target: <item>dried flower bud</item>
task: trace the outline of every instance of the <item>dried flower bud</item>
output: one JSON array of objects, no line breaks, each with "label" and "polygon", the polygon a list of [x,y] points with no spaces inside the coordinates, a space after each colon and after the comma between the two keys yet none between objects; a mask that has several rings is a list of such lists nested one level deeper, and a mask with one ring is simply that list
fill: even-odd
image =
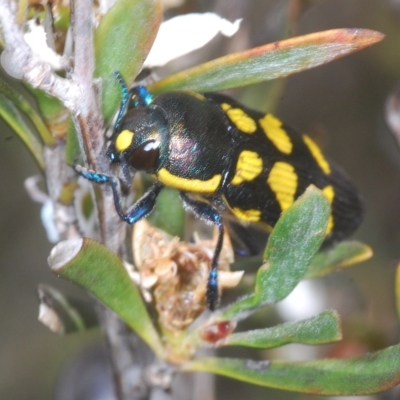
[{"label": "dried flower bud", "polygon": [[[141,286],[147,289],[152,288],[156,308],[159,314],[160,323],[165,328],[173,332],[181,331],[189,326],[206,308],[206,287],[212,258],[216,242],[216,236],[211,240],[200,240],[196,234],[194,243],[183,242],[150,225],[147,221],[143,220],[135,225],[133,238],[134,258],[135,264],[140,276]],[[237,285],[244,272],[230,272],[229,267],[233,260],[233,251],[228,235],[226,235],[219,261],[219,269],[221,273],[219,279],[220,290]]]}]

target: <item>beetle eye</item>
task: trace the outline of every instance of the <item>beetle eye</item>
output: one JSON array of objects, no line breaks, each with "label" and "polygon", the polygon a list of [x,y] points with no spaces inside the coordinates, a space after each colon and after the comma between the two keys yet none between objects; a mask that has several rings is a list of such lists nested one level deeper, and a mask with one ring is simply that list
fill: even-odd
[{"label": "beetle eye", "polygon": [[134,169],[147,171],[150,172],[156,169],[159,158],[160,148],[159,150],[160,142],[153,140],[144,143],[139,147],[132,152],[129,157],[129,163]]}]

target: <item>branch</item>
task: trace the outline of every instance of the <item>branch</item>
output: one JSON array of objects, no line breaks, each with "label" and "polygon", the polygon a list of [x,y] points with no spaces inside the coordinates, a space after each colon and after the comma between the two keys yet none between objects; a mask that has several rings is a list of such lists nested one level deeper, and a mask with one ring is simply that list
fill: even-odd
[{"label": "branch", "polygon": [[[92,1],[84,0],[76,0],[72,2],[71,17],[71,24],[74,42],[74,68],[66,78],[62,78],[55,73],[50,65],[34,52],[25,40],[22,27],[17,24],[15,2],[8,0],[0,0],[0,21],[5,44],[5,50],[2,56],[2,63],[9,74],[59,99],[70,112],[79,138],[82,154],[86,154],[89,163],[92,168],[104,173],[111,173],[104,149],[104,124],[100,107],[99,95],[93,84],[93,73],[95,64],[93,44],[93,20]],[[140,357],[144,343],[136,341],[132,342],[132,334],[118,318],[115,314],[99,304],[98,309],[101,324],[109,345],[117,394],[119,399],[139,399],[147,398],[148,388],[143,379],[144,371],[150,357]],[[96,199],[102,241],[113,251],[118,252],[124,243],[126,228],[116,213],[111,193],[108,187],[100,187]],[[73,171],[64,163],[64,142],[60,142],[53,148],[45,148],[47,186],[56,210],[61,207],[68,217],[68,221],[75,221],[73,207],[66,207],[58,202],[60,190],[55,190],[66,177],[71,178]],[[77,235],[76,230],[66,229],[66,235]],[[65,62],[64,67],[68,73],[69,63]],[[83,232],[88,236],[93,236],[94,232]]]},{"label": "branch", "polygon": [[10,75],[14,77],[20,78],[35,88],[41,89],[48,94],[58,98],[71,112],[74,112],[81,96],[80,89],[78,85],[69,80],[60,77],[52,71],[51,67],[32,52],[32,50],[25,41],[23,36],[22,29],[17,25],[15,11],[11,7],[16,4],[5,0],[0,0],[0,21],[6,46],[1,58],[3,66]]}]

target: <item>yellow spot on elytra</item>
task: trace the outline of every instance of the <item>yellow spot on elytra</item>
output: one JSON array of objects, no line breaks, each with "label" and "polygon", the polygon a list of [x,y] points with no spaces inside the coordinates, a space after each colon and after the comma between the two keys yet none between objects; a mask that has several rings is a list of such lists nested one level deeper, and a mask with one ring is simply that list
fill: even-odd
[{"label": "yellow spot on elytra", "polygon": [[232,108],[228,103],[222,103],[221,108],[225,111],[229,118],[238,129],[244,133],[251,134],[255,132],[257,128],[256,122],[240,108]]},{"label": "yellow spot on elytra", "polygon": [[208,100],[206,98],[206,97],[201,94],[197,92],[192,91],[188,91],[188,93],[199,100],[204,101]]},{"label": "yellow spot on elytra", "polygon": [[317,144],[308,136],[307,135],[303,135],[303,139],[305,143],[309,149],[314,158],[322,170],[325,174],[329,174],[331,171],[329,163],[328,163]]},{"label": "yellow spot on elytra", "polygon": [[168,186],[181,190],[196,193],[203,193],[212,194],[216,191],[220,184],[222,177],[220,174],[215,175],[211,178],[207,180],[184,178],[171,174],[167,169],[163,168],[158,171],[157,175],[157,179],[162,183]]},{"label": "yellow spot on elytra", "polygon": [[322,192],[329,202],[332,203],[335,193],[334,194],[334,189],[332,185],[329,185],[322,189]]},{"label": "yellow spot on elytra", "polygon": [[282,122],[277,118],[270,114],[266,114],[259,122],[266,135],[278,149],[281,153],[290,154],[292,151],[293,145],[289,136],[286,131],[282,127]]},{"label": "yellow spot on elytra", "polygon": [[[322,189],[322,192],[329,202],[331,204],[332,204],[335,194],[334,189],[332,185],[329,185]],[[334,226],[334,220],[332,214],[329,216],[327,228],[325,234],[325,236],[329,235],[331,233]]]},{"label": "yellow spot on elytra", "polygon": [[257,152],[247,150],[243,150],[240,154],[237,162],[235,175],[230,183],[234,185],[238,185],[245,181],[250,181],[257,177],[262,171],[263,167],[263,163],[262,159]]},{"label": "yellow spot on elytra", "polygon": [[270,172],[268,177],[267,182],[272,190],[274,192],[282,210],[283,211],[290,207],[293,203],[295,199],[294,197],[297,189],[298,177],[293,166],[287,163],[279,161],[274,164]]},{"label": "yellow spot on elytra", "polygon": [[232,207],[232,211],[237,218],[248,222],[258,222],[260,219],[261,215],[261,211],[254,209],[244,210],[240,208],[236,207]]},{"label": "yellow spot on elytra", "polygon": [[128,130],[123,130],[123,131],[119,133],[115,141],[115,145],[116,149],[118,152],[122,152],[128,148],[132,144],[134,136],[134,133]]},{"label": "yellow spot on elytra", "polygon": [[334,216],[330,215],[328,221],[327,228],[325,234],[325,236],[328,236],[332,231],[334,226],[334,222],[333,217]]}]

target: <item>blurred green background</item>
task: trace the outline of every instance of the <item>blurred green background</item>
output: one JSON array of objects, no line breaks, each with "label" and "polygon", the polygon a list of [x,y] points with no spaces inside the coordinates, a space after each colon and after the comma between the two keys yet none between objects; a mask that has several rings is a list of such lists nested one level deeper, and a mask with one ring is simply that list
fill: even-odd
[{"label": "blurred green background", "polygon": [[[384,121],[385,101],[400,79],[400,0],[323,0],[312,1],[298,21],[296,35],[341,27],[373,29],[386,34],[385,40],[369,49],[327,65],[288,78],[279,96],[275,113],[292,126],[315,137],[329,156],[337,161],[354,180],[365,198],[367,213],[364,224],[354,237],[371,245],[376,255],[369,261],[323,279],[320,284],[327,297],[328,308],[336,308],[344,318],[344,347],[324,348],[318,357],[330,354],[356,354],[397,343],[399,338],[399,325],[394,306],[394,284],[395,268],[400,258],[400,152]],[[36,288],[40,282],[51,284],[68,292],[79,294],[79,290],[58,279],[50,272],[46,261],[52,245],[48,243],[39,218],[40,205],[31,201],[23,187],[24,180],[38,172],[32,159],[17,137],[12,135],[4,124],[0,124],[0,180],[2,189],[0,201],[0,400],[53,399],[55,384],[64,366],[92,342],[99,340],[100,334],[95,331],[64,337],[55,336],[37,321],[38,307]],[[229,20],[243,18],[241,31],[232,39],[217,38],[206,48],[172,63],[163,70],[164,74],[231,52],[259,45],[282,38],[288,1],[227,0],[213,1],[186,1],[178,8],[167,9],[167,17],[183,12],[215,11]],[[218,377],[216,399],[317,399],[318,396],[301,395],[255,387]],[[264,111],[270,85],[263,84],[236,92],[237,97],[250,106]],[[397,390],[390,391],[364,399],[399,399],[400,394]],[[254,353],[241,352],[242,356],[254,357]],[[296,358],[296,350],[293,346],[292,357]]]}]

